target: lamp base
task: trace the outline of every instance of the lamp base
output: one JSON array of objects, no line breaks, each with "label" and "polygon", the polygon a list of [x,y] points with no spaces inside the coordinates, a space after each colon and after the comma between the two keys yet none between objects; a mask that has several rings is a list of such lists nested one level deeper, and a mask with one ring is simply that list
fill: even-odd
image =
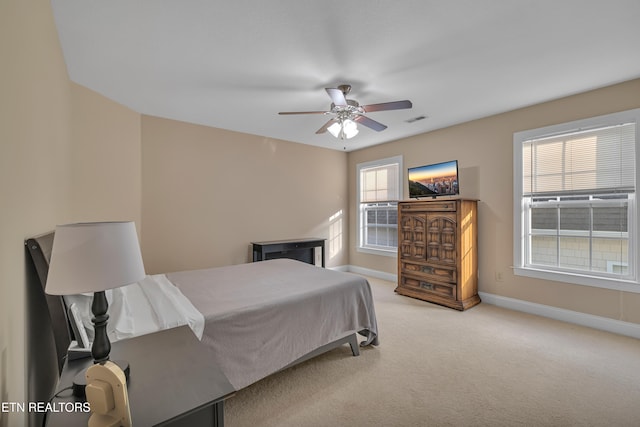
[{"label": "lamp base", "polygon": [[[84,369],[74,377],[72,388],[74,396],[79,398],[86,399],[85,388],[87,384],[86,377],[86,369]],[[111,361],[119,366],[122,371],[124,372],[127,383],[128,383],[130,370],[129,363],[125,361],[119,360]]]}]

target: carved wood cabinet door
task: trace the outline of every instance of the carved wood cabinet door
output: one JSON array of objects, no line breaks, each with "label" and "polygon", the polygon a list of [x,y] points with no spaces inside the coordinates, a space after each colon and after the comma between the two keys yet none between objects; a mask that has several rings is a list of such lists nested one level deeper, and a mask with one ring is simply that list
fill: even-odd
[{"label": "carved wood cabinet door", "polygon": [[437,263],[455,265],[456,261],[456,213],[451,213],[435,212],[427,214],[427,261]]},{"label": "carved wood cabinet door", "polygon": [[427,219],[425,214],[408,214],[401,217],[400,232],[400,249],[402,254],[402,258],[411,260],[422,261],[426,261],[426,239]]}]

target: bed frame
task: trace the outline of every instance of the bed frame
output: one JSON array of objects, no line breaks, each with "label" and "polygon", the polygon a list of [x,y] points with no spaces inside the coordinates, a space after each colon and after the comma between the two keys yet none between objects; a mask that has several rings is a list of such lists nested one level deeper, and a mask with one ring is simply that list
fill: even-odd
[{"label": "bed frame", "polygon": [[[44,292],[53,244],[54,233],[50,232],[42,235],[27,239],[25,243],[26,250],[29,255],[27,262],[27,269],[35,273],[36,279],[27,280],[29,297],[28,317],[33,327],[29,328],[29,343],[34,342],[29,347],[29,358],[35,358],[33,374],[36,378],[29,385],[35,389],[29,392],[31,400],[48,401],[56,387],[57,379],[62,371],[69,346],[74,337],[63,298],[59,296],[49,295]],[[283,370],[303,362],[347,343],[350,345],[353,356],[359,356],[359,346],[356,332],[319,348],[301,357],[287,366]],[[42,378],[56,378],[51,386],[51,380],[41,382]],[[52,335],[54,344],[48,343]],[[51,362],[55,353],[55,363]]]},{"label": "bed frame", "polygon": [[50,327],[54,337],[56,350],[58,371],[61,372],[64,364],[64,360],[70,343],[74,338],[67,314],[63,298],[61,296],[49,295],[44,292],[49,268],[49,264],[53,243],[54,232],[25,240],[25,244],[30,255],[38,278],[38,286],[37,290],[41,291],[46,301],[50,319]]}]

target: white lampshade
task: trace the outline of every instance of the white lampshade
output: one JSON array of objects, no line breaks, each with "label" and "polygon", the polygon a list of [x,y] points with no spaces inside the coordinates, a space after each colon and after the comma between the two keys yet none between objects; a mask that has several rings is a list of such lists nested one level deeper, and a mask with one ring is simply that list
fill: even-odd
[{"label": "white lampshade", "polygon": [[102,291],[123,286],[142,280],[146,276],[134,222],[97,222],[95,223],[81,223],[56,226],[49,270],[45,289],[46,293],[56,295],[68,295],[81,293]]}]

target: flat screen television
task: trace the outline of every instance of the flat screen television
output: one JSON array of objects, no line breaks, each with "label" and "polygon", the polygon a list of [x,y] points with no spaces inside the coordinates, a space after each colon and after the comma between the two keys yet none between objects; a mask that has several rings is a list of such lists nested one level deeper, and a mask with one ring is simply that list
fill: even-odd
[{"label": "flat screen television", "polygon": [[409,168],[408,170],[409,192],[410,198],[434,198],[440,196],[450,196],[459,194],[458,169],[457,160]]}]

